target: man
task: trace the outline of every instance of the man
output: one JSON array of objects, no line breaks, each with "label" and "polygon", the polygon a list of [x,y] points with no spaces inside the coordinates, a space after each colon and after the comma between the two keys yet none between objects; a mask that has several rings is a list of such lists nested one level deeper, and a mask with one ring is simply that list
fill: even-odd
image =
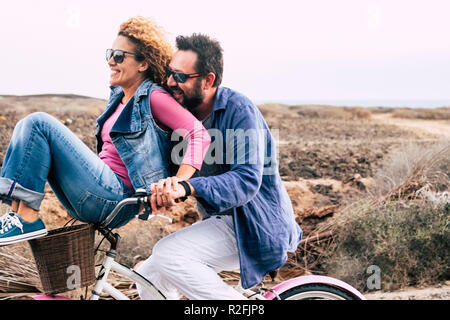
[{"label": "man", "polygon": [[[201,221],[177,231],[162,239],[155,245],[151,257],[139,265],[138,272],[147,278],[169,299],[179,298],[181,294],[190,299],[246,299],[237,290],[225,284],[217,273],[226,270],[240,270],[242,288],[249,288],[258,284],[267,273],[277,269],[286,262],[288,252],[295,251],[301,239],[302,231],[295,221],[291,202],[279,176],[274,141],[263,116],[250,100],[238,92],[220,86],[223,70],[222,48],[218,42],[204,35],[194,34],[189,37],[178,36],[176,40],[177,50],[170,64],[167,84],[174,97],[202,122],[210,134],[213,142],[210,147],[211,152],[205,159],[201,170],[195,177],[181,183],[175,178],[169,178],[152,186],[151,206],[155,213],[159,208],[175,205],[174,200],[189,195],[196,197]],[[144,299],[151,297],[138,285],[139,294]]]}]

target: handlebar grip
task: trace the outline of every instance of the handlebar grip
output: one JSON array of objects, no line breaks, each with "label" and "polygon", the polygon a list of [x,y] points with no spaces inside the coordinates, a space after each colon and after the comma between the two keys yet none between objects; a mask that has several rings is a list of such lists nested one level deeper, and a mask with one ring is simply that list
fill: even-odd
[{"label": "handlebar grip", "polygon": [[148,219],[151,214],[151,208],[148,204],[149,198],[147,197],[147,193],[146,189],[140,188],[135,191],[134,197],[138,197],[139,199],[139,203],[143,204],[144,208],[144,213],[138,215],[138,218],[142,220],[148,220]]},{"label": "handlebar grip", "polygon": [[142,220],[148,220],[149,217],[152,213],[152,209],[150,205],[148,204],[148,200],[146,196],[144,202],[143,200],[144,209],[144,213],[143,213],[139,215],[138,214],[138,218]]},{"label": "handlebar grip", "polygon": [[139,188],[134,192],[136,193],[132,196],[135,197],[144,197],[148,195],[146,189],[140,188]]}]

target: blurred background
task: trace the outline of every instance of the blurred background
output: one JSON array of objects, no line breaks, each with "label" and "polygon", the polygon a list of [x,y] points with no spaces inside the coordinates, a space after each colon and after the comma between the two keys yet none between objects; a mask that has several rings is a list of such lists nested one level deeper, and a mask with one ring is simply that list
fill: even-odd
[{"label": "blurred background", "polygon": [[232,0],[224,2],[200,0],[147,1],[85,0],[37,1],[36,0],[2,1],[0,14],[1,60],[0,94],[24,95],[53,93],[82,95],[104,99],[108,97],[109,69],[104,58],[105,49],[110,47],[122,22],[133,16],[140,15],[155,19],[166,31],[172,44],[178,34],[186,35],[196,32],[206,33],[220,41],[224,49],[225,67],[223,84],[244,93],[256,103],[314,104],[376,106],[440,107],[450,105],[449,77],[450,73],[450,21],[447,17],[450,7],[450,2],[443,0],[420,1],[416,0],[324,0],[312,1],[294,0],[264,1],[244,1]]}]

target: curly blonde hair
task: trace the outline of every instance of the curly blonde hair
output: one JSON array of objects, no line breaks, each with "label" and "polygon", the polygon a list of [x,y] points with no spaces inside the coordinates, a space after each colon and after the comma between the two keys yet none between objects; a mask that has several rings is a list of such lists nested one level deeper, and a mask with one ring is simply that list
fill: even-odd
[{"label": "curly blonde hair", "polygon": [[154,82],[160,85],[164,85],[167,79],[166,70],[173,53],[173,49],[169,42],[166,39],[164,30],[152,21],[143,17],[140,16],[131,18],[120,25],[119,31],[118,35],[125,36],[133,43],[136,45],[136,51],[143,56],[137,56],[136,58],[140,60],[146,60],[150,67],[145,71],[144,78],[149,78]]}]

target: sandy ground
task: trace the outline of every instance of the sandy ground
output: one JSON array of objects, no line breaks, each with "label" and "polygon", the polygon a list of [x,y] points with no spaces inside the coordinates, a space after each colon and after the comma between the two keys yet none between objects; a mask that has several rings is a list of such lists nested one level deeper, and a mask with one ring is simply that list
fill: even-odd
[{"label": "sandy ground", "polygon": [[378,292],[368,293],[364,296],[369,300],[450,300],[450,281],[447,281],[443,284],[439,285],[435,287],[419,288],[407,288],[402,290],[391,292]]}]

